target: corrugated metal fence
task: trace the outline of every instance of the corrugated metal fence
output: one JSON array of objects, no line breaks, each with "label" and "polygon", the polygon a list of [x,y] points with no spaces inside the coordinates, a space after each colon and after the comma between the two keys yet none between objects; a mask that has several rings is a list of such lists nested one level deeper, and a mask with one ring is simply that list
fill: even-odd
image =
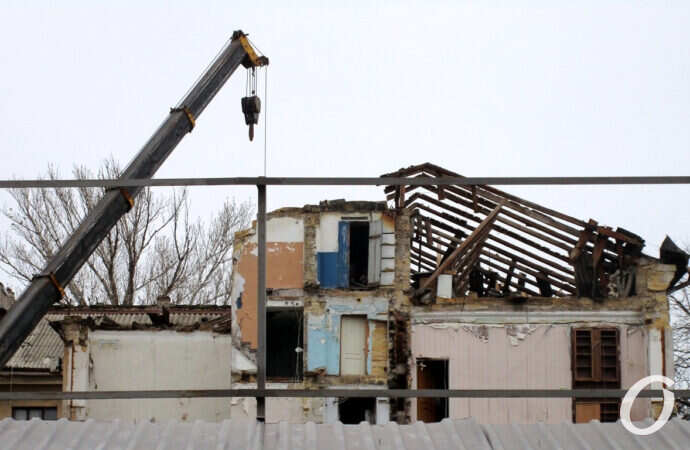
[{"label": "corrugated metal fence", "polygon": [[672,420],[656,433],[649,436],[636,436],[625,430],[620,423],[604,423],[592,422],[587,424],[481,425],[472,419],[453,420],[447,419],[439,423],[428,423],[372,425],[364,423],[356,425],[306,423],[302,424],[264,424],[247,420],[227,420],[220,423],[195,422],[137,423],[116,421],[108,422],[71,422],[63,419],[56,421],[18,421],[7,419],[0,421],[0,446],[6,450],[67,449],[308,449],[408,449],[463,449],[467,450],[500,449],[688,449],[690,440],[690,421]]}]

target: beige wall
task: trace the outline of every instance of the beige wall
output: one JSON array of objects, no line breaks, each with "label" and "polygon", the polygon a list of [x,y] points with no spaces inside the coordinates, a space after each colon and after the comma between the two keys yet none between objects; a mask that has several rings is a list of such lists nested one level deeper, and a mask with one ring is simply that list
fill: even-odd
[{"label": "beige wall", "polygon": [[[61,391],[62,383],[62,378],[59,375],[55,376],[13,376],[11,388],[8,377],[0,377],[0,391],[4,392],[15,391],[57,391]],[[12,407],[30,407],[34,406],[45,407],[56,407],[58,417],[63,417],[62,406],[62,402],[58,400],[40,400],[8,401],[0,401],[0,420],[4,418],[12,417]]]},{"label": "beige wall", "polygon": [[[89,332],[88,347],[91,364],[88,381],[90,391],[117,390],[218,389],[229,389],[231,385],[231,336],[199,331],[188,333],[169,331],[110,331],[97,330]],[[157,421],[173,419],[183,421],[205,420],[215,422],[230,418],[230,399],[216,398],[175,398],[177,399],[87,400],[85,419],[108,420],[115,419]],[[75,370],[85,370],[75,366]]]},{"label": "beige wall", "polygon": [[[486,325],[450,323],[433,324],[418,324],[413,326],[412,349],[414,359],[421,357],[449,359],[449,389],[570,389],[572,385],[570,325]],[[479,423],[556,423],[572,421],[571,399],[451,399],[448,412],[452,418],[474,417]],[[647,374],[646,330],[639,326],[616,325],[620,328],[622,387],[628,387]],[[640,420],[646,416],[648,402],[642,399],[635,402],[632,413],[633,420]],[[416,401],[412,401],[412,418],[416,421]],[[413,366],[413,384],[416,389],[416,362]]]}]

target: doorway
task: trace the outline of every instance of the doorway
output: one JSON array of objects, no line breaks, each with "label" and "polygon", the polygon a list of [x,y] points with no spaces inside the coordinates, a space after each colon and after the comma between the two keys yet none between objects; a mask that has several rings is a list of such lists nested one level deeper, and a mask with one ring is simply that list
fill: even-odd
[{"label": "doorway", "polygon": [[[442,359],[437,359],[417,358],[417,389],[448,389],[448,360]],[[435,422],[439,422],[444,418],[449,416],[448,397],[440,398],[417,398],[417,420],[428,423]]]}]

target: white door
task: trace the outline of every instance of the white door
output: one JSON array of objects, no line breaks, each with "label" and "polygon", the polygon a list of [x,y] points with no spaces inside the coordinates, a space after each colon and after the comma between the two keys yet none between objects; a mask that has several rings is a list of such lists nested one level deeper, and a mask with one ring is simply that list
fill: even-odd
[{"label": "white door", "polygon": [[366,343],[367,321],[366,317],[359,317],[343,316],[341,320],[341,375],[366,375]]}]

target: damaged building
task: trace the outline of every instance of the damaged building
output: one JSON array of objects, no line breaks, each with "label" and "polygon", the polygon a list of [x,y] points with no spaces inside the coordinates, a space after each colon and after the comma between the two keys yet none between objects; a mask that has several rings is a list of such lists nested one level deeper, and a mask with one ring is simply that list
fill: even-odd
[{"label": "damaged building", "polygon": [[[396,236],[410,221],[387,207],[385,202],[355,202],[334,201],[301,208],[283,208],[267,215],[267,388],[354,388],[387,389],[391,384],[389,333],[397,305],[408,303],[404,291],[409,282],[408,264],[404,258],[408,255],[409,242]],[[233,388],[254,387],[256,369],[253,359],[257,344],[257,239],[255,227],[236,235],[233,283],[233,339],[244,365],[233,364]],[[321,399],[267,398],[267,421],[307,421],[355,423],[386,423],[391,415],[388,398],[332,398]],[[253,417],[255,413],[255,399],[236,399],[232,417],[242,416]],[[408,358],[405,353],[399,359],[404,366]]]},{"label": "damaged building", "polygon": [[[673,377],[673,348],[667,294],[688,285],[688,256],[667,237],[657,258],[645,253],[644,239],[629,231],[575,218],[488,186],[442,185],[385,186],[385,202],[335,200],[269,212],[266,218],[266,387],[270,389],[324,389],[324,398],[266,398],[266,422],[370,424],[429,422],[470,417],[483,424],[616,421],[621,400],[613,398],[388,398],[385,389],[625,389],[649,374]],[[258,328],[258,238],[255,224],[235,236],[231,306],[172,306],[164,296],[152,305],[124,307],[53,307],[11,360],[1,378],[3,390],[81,391],[257,388]],[[255,398],[181,398],[132,400],[81,400],[2,403],[0,416],[111,420],[116,418],[152,422],[169,419],[217,421],[257,417]],[[428,163],[385,175],[397,177],[460,177],[454,173]],[[632,409],[633,421],[657,415],[661,399],[637,398]],[[381,390],[381,396],[368,398],[327,396],[328,389]],[[0,314],[14,300],[3,287]]]},{"label": "damaged building", "polygon": [[[267,388],[322,389],[344,388],[393,389],[544,389],[627,388],[650,373],[673,377],[673,356],[667,292],[687,283],[688,257],[669,240],[665,241],[659,258],[644,254],[644,240],[632,232],[573,217],[488,186],[386,186],[386,202],[323,201],[318,205],[280,209],[267,215]],[[561,399],[354,399],[333,397],[321,399],[267,398],[267,421],[373,423],[422,421],[472,417],[482,423],[508,423],[616,421],[620,400],[591,398]],[[237,234],[233,290],[233,388],[255,387],[257,332],[257,238],[255,226]],[[428,163],[384,175],[398,177],[460,177],[455,173]],[[637,399],[631,412],[634,421],[655,415],[659,407],[656,399]],[[254,399],[234,399],[233,417],[254,416]]]}]

